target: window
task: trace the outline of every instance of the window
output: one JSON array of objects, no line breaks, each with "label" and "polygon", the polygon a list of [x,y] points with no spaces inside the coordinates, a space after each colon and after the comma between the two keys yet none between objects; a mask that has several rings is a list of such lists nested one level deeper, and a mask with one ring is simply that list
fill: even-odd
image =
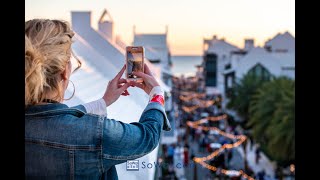
[{"label": "window", "polygon": [[262,73],[263,70],[261,65],[259,65],[255,67],[255,75],[260,76],[262,76],[263,71]]},{"label": "window", "polygon": [[295,70],[295,67],[282,67],[282,70]]},{"label": "window", "polygon": [[215,54],[207,54],[205,58],[205,67],[207,72],[216,72],[217,66],[217,55]]},{"label": "window", "polygon": [[206,82],[206,86],[216,86],[216,73],[213,73],[209,72],[208,74],[207,72]]},{"label": "window", "polygon": [[267,80],[271,79],[272,75],[271,74],[265,67],[260,64],[258,64],[256,65],[248,71],[248,73],[262,78],[262,79]]},{"label": "window", "polygon": [[207,54],[205,58],[205,62],[206,82],[206,86],[216,86],[217,82],[217,55],[215,54]]},{"label": "window", "polygon": [[215,72],[216,70],[216,61],[210,61],[212,60],[208,61],[207,60],[206,67],[206,71],[209,72]]},{"label": "window", "polygon": [[265,49],[269,52],[273,51],[272,50],[272,48],[269,44],[269,46],[265,46]]},{"label": "window", "polygon": [[285,53],[289,51],[286,49],[275,49],[275,52],[281,53]]},{"label": "window", "polygon": [[231,64],[229,63],[225,65],[225,70],[231,69]]}]

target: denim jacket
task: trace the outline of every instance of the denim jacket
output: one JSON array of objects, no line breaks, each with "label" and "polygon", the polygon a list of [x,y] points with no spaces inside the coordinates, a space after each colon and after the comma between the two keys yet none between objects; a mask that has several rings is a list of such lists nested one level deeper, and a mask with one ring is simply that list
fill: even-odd
[{"label": "denim jacket", "polygon": [[158,145],[160,137],[161,130],[169,131],[171,128],[163,107],[158,103],[149,103],[146,107],[141,116],[139,122],[126,123],[105,117],[87,113],[84,106],[69,107],[65,104],[55,103],[56,104],[37,105],[26,108],[25,115],[25,175],[26,179],[110,179],[118,179],[115,165],[144,156],[152,151]]}]

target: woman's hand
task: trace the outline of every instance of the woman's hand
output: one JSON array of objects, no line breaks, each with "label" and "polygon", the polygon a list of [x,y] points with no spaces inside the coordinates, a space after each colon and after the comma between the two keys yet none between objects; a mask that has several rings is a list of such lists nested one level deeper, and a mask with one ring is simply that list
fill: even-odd
[{"label": "woman's hand", "polygon": [[120,72],[110,81],[109,82],[105,93],[103,97],[104,100],[106,104],[107,107],[117,100],[120,96],[120,95],[127,96],[129,95],[127,89],[131,84],[131,83],[126,81],[126,79],[122,79],[121,77],[125,71],[126,65],[124,65]]},{"label": "woman's hand", "polygon": [[132,84],[130,85],[136,86],[140,88],[146,92],[148,94],[150,94],[150,91],[156,86],[160,86],[159,84],[153,76],[150,70],[146,64],[144,64],[144,73],[140,72],[137,72],[133,71],[132,73],[137,76],[142,78],[143,80],[143,82],[141,83],[139,83],[132,81]]}]

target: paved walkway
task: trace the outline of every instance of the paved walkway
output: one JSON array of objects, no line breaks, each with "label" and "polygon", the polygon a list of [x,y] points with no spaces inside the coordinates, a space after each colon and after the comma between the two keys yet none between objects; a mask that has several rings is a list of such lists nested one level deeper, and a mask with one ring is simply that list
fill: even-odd
[{"label": "paved walkway", "polygon": [[[201,165],[197,163],[196,164],[193,160],[189,161],[192,163],[192,167],[196,166],[196,174],[197,180],[212,180],[213,178],[212,172],[209,169],[205,168]],[[198,142],[189,140],[191,141],[189,141],[191,145],[190,147],[194,153],[195,156],[198,157],[204,157],[210,154],[206,152],[200,152],[199,150],[199,146]],[[189,175],[189,178],[187,179],[194,180],[194,171],[191,172],[187,172],[188,174],[192,174],[192,176]]]},{"label": "paved walkway", "polygon": [[[261,157],[258,164],[256,164],[255,159],[255,155],[256,145],[253,145],[252,149],[250,148],[251,144],[250,140],[247,140],[247,149],[246,147],[248,165],[250,166],[250,167],[254,172],[256,174],[261,171],[264,170],[265,170],[266,175],[265,178],[269,180],[275,180],[274,176],[275,168],[275,164],[268,159],[263,152],[260,152]],[[240,146],[236,148],[243,158],[244,155],[243,148],[244,147],[240,147]]]},{"label": "paved walkway", "polygon": [[[191,153],[193,152],[196,157],[203,157],[208,155],[208,153],[205,153],[199,152],[199,146],[197,143],[190,140],[189,141],[190,148],[189,151],[190,158],[189,161],[189,165],[182,168],[175,167],[175,169],[176,175],[179,180],[211,180],[213,179],[212,174],[213,173],[209,170],[198,164],[194,162],[191,158]],[[179,164],[179,167],[183,163],[182,159],[181,154],[177,153],[174,159],[175,162],[174,163],[175,165]],[[189,139],[191,138],[190,136]]]},{"label": "paved walkway", "polygon": [[244,170],[244,159],[236,149],[233,149],[231,150],[233,155],[232,156],[232,157],[229,163],[229,168],[227,169],[236,170]]}]

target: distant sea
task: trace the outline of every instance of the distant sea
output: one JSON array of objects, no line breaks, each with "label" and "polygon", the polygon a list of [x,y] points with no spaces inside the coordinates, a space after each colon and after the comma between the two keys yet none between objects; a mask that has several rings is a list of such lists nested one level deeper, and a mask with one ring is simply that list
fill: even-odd
[{"label": "distant sea", "polygon": [[186,77],[190,76],[194,76],[196,72],[196,65],[200,65],[202,61],[202,56],[172,56],[171,59],[173,64],[172,69],[173,74],[176,76],[181,76],[182,74]]}]

